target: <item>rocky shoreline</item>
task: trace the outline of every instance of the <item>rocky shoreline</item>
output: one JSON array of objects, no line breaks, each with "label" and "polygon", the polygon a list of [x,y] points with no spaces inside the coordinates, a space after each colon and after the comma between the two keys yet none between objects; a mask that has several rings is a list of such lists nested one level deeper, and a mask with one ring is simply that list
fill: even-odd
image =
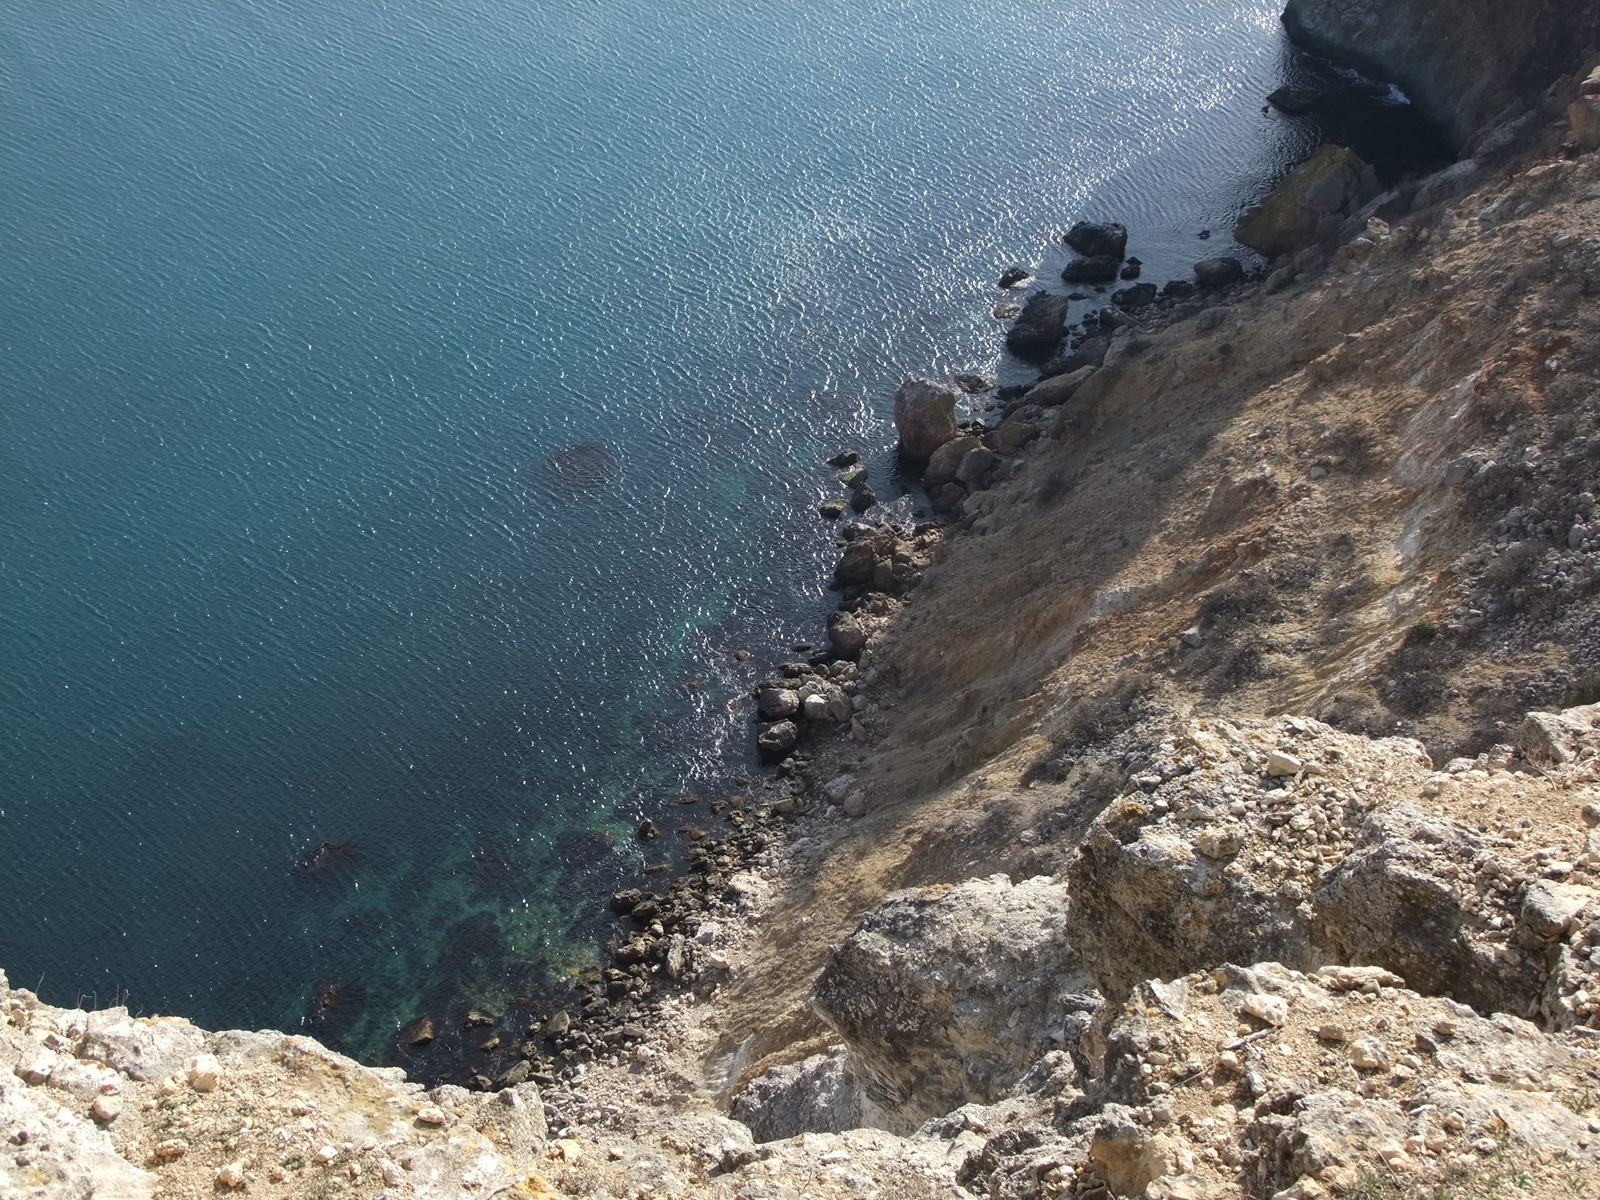
[{"label": "rocky shoreline", "polygon": [[[172,1019],[55,1009],[0,979],[0,1191],[21,1196],[486,1196],[948,1197],[1218,1200],[1454,1195],[1600,1196],[1600,624],[1600,437],[1594,430],[1600,248],[1598,75],[1543,79],[1530,111],[1472,131],[1473,158],[1385,193],[1349,151],[1320,150],[1240,225],[1266,265],[1213,257],[1164,287],[1139,282],[1120,226],[1074,224],[1066,288],[1107,288],[1106,302],[1072,325],[1068,296],[1045,288],[1017,304],[1007,341],[1039,378],[1007,390],[974,373],[904,384],[894,420],[937,520],[881,500],[852,451],[829,462],[847,496],[822,506],[840,541],[826,649],[783,663],[744,699],[770,766],[711,807],[724,830],[690,846],[687,872],[660,890],[618,891],[608,965],[568,1007],[527,1028],[508,1068],[431,1091],[283,1034],[209,1033]],[[998,281],[1006,292],[1032,277],[1019,266]]]}]

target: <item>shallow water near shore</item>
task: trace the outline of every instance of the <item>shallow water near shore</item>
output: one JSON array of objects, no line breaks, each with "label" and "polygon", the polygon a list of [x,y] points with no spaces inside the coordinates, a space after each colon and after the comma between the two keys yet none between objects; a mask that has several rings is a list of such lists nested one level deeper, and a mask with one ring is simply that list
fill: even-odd
[{"label": "shallow water near shore", "polygon": [[903,374],[996,369],[1003,329],[989,317],[996,273],[1011,262],[1059,264],[1059,232],[1078,216],[1122,220],[1155,282],[1223,249],[1238,207],[1317,143],[1315,126],[1261,109],[1263,95],[1298,71],[1269,2],[754,4],[508,2],[0,0],[8,35],[0,49],[3,449],[0,494],[0,966],[50,999],[180,1013],[212,1027],[300,1026],[369,1061],[389,1061],[401,1022],[467,1002],[498,1010],[593,960],[607,890],[673,849],[635,843],[633,828],[684,790],[715,798],[751,763],[749,726],[727,706],[787,644],[821,635],[832,543],[813,506],[839,489],[819,459],[849,443],[888,481],[888,396]]}]

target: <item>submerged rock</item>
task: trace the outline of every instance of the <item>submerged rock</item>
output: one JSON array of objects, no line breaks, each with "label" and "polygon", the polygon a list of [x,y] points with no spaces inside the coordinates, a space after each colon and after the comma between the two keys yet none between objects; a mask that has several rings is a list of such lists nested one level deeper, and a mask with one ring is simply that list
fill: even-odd
[{"label": "submerged rock", "polygon": [[1068,283],[1088,283],[1112,281],[1116,278],[1120,269],[1120,259],[1110,255],[1092,255],[1078,258],[1068,263],[1061,273],[1061,278]]},{"label": "submerged rock", "polygon": [[1119,223],[1076,222],[1063,236],[1063,241],[1074,250],[1087,257],[1108,256],[1114,258],[1120,262],[1125,252],[1127,240],[1127,228]]},{"label": "submerged rock", "polygon": [[545,482],[553,491],[570,496],[591,492],[607,486],[616,475],[618,467],[616,458],[602,446],[586,443],[574,443],[561,449],[546,460],[544,475]]}]

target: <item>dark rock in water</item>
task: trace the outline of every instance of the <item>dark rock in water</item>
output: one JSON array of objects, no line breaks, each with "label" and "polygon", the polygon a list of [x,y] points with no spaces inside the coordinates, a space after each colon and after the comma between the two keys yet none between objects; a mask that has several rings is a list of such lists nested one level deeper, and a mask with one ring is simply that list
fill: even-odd
[{"label": "dark rock in water", "polygon": [[1131,255],[1126,258],[1127,265],[1135,267],[1142,267],[1143,263],[1142,259]]},{"label": "dark rock in water", "polygon": [[490,1014],[478,1009],[470,1009],[463,1022],[464,1026],[469,1028],[478,1027],[492,1027],[495,1023],[495,1018]]},{"label": "dark rock in water", "polygon": [[314,874],[326,872],[353,862],[355,857],[354,847],[348,842],[324,841],[303,854],[299,862],[300,868]]},{"label": "dark rock in water", "polygon": [[1022,397],[1028,389],[1028,385],[1007,385],[996,390],[996,399],[1003,402],[1008,402]]},{"label": "dark rock in water", "polygon": [[1331,238],[1347,218],[1380,193],[1376,171],[1349,148],[1329,144],[1320,148],[1310,159],[1296,167],[1273,192],[1246,213],[1234,230],[1235,239],[1266,257],[1292,253]]},{"label": "dark rock in water", "polygon": [[1191,280],[1173,279],[1168,281],[1162,288],[1163,295],[1178,298],[1185,298],[1193,296],[1198,290],[1197,285]]},{"label": "dark rock in water", "polygon": [[521,1059],[505,1072],[501,1074],[496,1082],[500,1087],[514,1087],[526,1082],[531,1078],[533,1071],[533,1064],[527,1059]]},{"label": "dark rock in water", "polygon": [[1302,115],[1315,109],[1324,99],[1324,93],[1316,88],[1287,85],[1276,90],[1266,97],[1268,103],[1280,111],[1290,115]]},{"label": "dark rock in water", "polygon": [[1141,273],[1141,266],[1131,263],[1123,267],[1119,275],[1120,279],[1127,281],[1133,280],[1139,278]]},{"label": "dark rock in water", "polygon": [[1201,286],[1211,288],[1220,288],[1229,286],[1243,280],[1245,273],[1241,260],[1230,256],[1207,259],[1195,263],[1194,270],[1197,283]]},{"label": "dark rock in water", "polygon": [[877,503],[877,498],[875,492],[868,484],[862,483],[851,495],[849,503],[852,510],[859,514],[865,513]]},{"label": "dark rock in water", "polygon": [[1127,238],[1126,226],[1116,223],[1077,222],[1063,237],[1063,241],[1074,250],[1087,257],[1110,256],[1120,261],[1125,253]]},{"label": "dark rock in water", "polygon": [[[900,438],[900,451],[905,458],[914,462],[923,462],[939,447],[956,436],[957,428],[955,414],[956,394],[946,386],[928,380],[913,378],[905,381],[896,392],[893,409],[893,419]],[[857,481],[845,479],[847,486]]]},{"label": "dark rock in water", "polygon": [[780,758],[790,752],[798,742],[799,730],[793,721],[783,720],[767,726],[758,733],[758,747],[762,755],[770,759]]},{"label": "dark rock in water", "polygon": [[979,394],[993,390],[996,381],[988,377],[972,373],[956,373],[953,377],[954,381],[961,390],[968,394]]},{"label": "dark rock in water", "polygon": [[864,466],[856,465],[841,471],[838,477],[840,482],[847,487],[855,487],[865,482],[868,476],[868,472]]},{"label": "dark rock in water", "polygon": [[1089,283],[1113,280],[1117,277],[1121,259],[1110,255],[1083,256],[1070,262],[1061,272],[1062,280],[1071,283]]},{"label": "dark rock in water", "polygon": [[1002,302],[995,305],[992,310],[992,316],[996,319],[1004,320],[1014,318],[1022,311],[1022,307],[1012,302]]},{"label": "dark rock in water", "polygon": [[1031,296],[1007,335],[1007,345],[1013,354],[1026,359],[1046,358],[1059,342],[1063,333],[1069,306],[1065,297],[1040,292]]},{"label": "dark rock in water", "polygon": [[423,1017],[416,1022],[402,1035],[407,1043],[414,1046],[421,1046],[429,1044],[434,1040],[436,1034],[434,1020],[429,1017]]},{"label": "dark rock in water", "polygon": [[639,889],[635,888],[615,892],[610,899],[610,906],[613,912],[619,916],[626,915],[645,899],[645,894]]},{"label": "dark rock in water", "polygon": [[603,488],[613,480],[617,471],[617,461],[611,453],[601,446],[585,443],[575,443],[564,448],[549,457],[546,463],[545,479],[552,489],[565,495],[578,495]]},{"label": "dark rock in water", "polygon": [[1198,240],[1208,240],[1211,236],[1211,230],[1202,230],[1197,234]]},{"label": "dark rock in water", "polygon": [[855,465],[861,461],[861,456],[859,452],[853,449],[844,449],[827,460],[828,465],[840,469]]},{"label": "dark rock in water", "polygon": [[846,501],[839,499],[830,499],[821,503],[818,508],[819,514],[824,518],[830,520],[836,520],[842,517],[846,509]]},{"label": "dark rock in water", "polygon": [[1004,289],[1009,289],[1030,278],[1033,274],[1031,270],[1021,266],[1014,265],[1004,270],[998,278],[998,286]]},{"label": "dark rock in water", "polygon": [[564,1009],[556,1013],[545,1023],[544,1032],[548,1038],[557,1038],[568,1032],[571,1027],[571,1017]]},{"label": "dark rock in water", "polygon": [[660,830],[653,821],[646,819],[640,822],[636,830],[636,837],[640,840],[652,840],[660,836]]},{"label": "dark rock in water", "polygon": [[1144,283],[1116,291],[1112,295],[1113,302],[1120,308],[1127,309],[1143,307],[1153,303],[1159,293],[1155,284]]}]

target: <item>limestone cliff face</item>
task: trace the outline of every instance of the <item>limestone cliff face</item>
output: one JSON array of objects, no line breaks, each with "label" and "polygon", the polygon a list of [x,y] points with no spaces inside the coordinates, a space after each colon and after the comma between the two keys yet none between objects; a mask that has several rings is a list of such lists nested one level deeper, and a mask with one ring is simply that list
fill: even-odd
[{"label": "limestone cliff face", "polygon": [[1309,50],[1351,64],[1376,77],[1394,82],[1458,143],[1467,144],[1511,104],[1527,104],[1556,76],[1574,70],[1586,52],[1600,44],[1600,4],[1590,0],[1531,0],[1517,4],[1492,3],[1488,0],[1289,0],[1282,19],[1292,39]]}]

